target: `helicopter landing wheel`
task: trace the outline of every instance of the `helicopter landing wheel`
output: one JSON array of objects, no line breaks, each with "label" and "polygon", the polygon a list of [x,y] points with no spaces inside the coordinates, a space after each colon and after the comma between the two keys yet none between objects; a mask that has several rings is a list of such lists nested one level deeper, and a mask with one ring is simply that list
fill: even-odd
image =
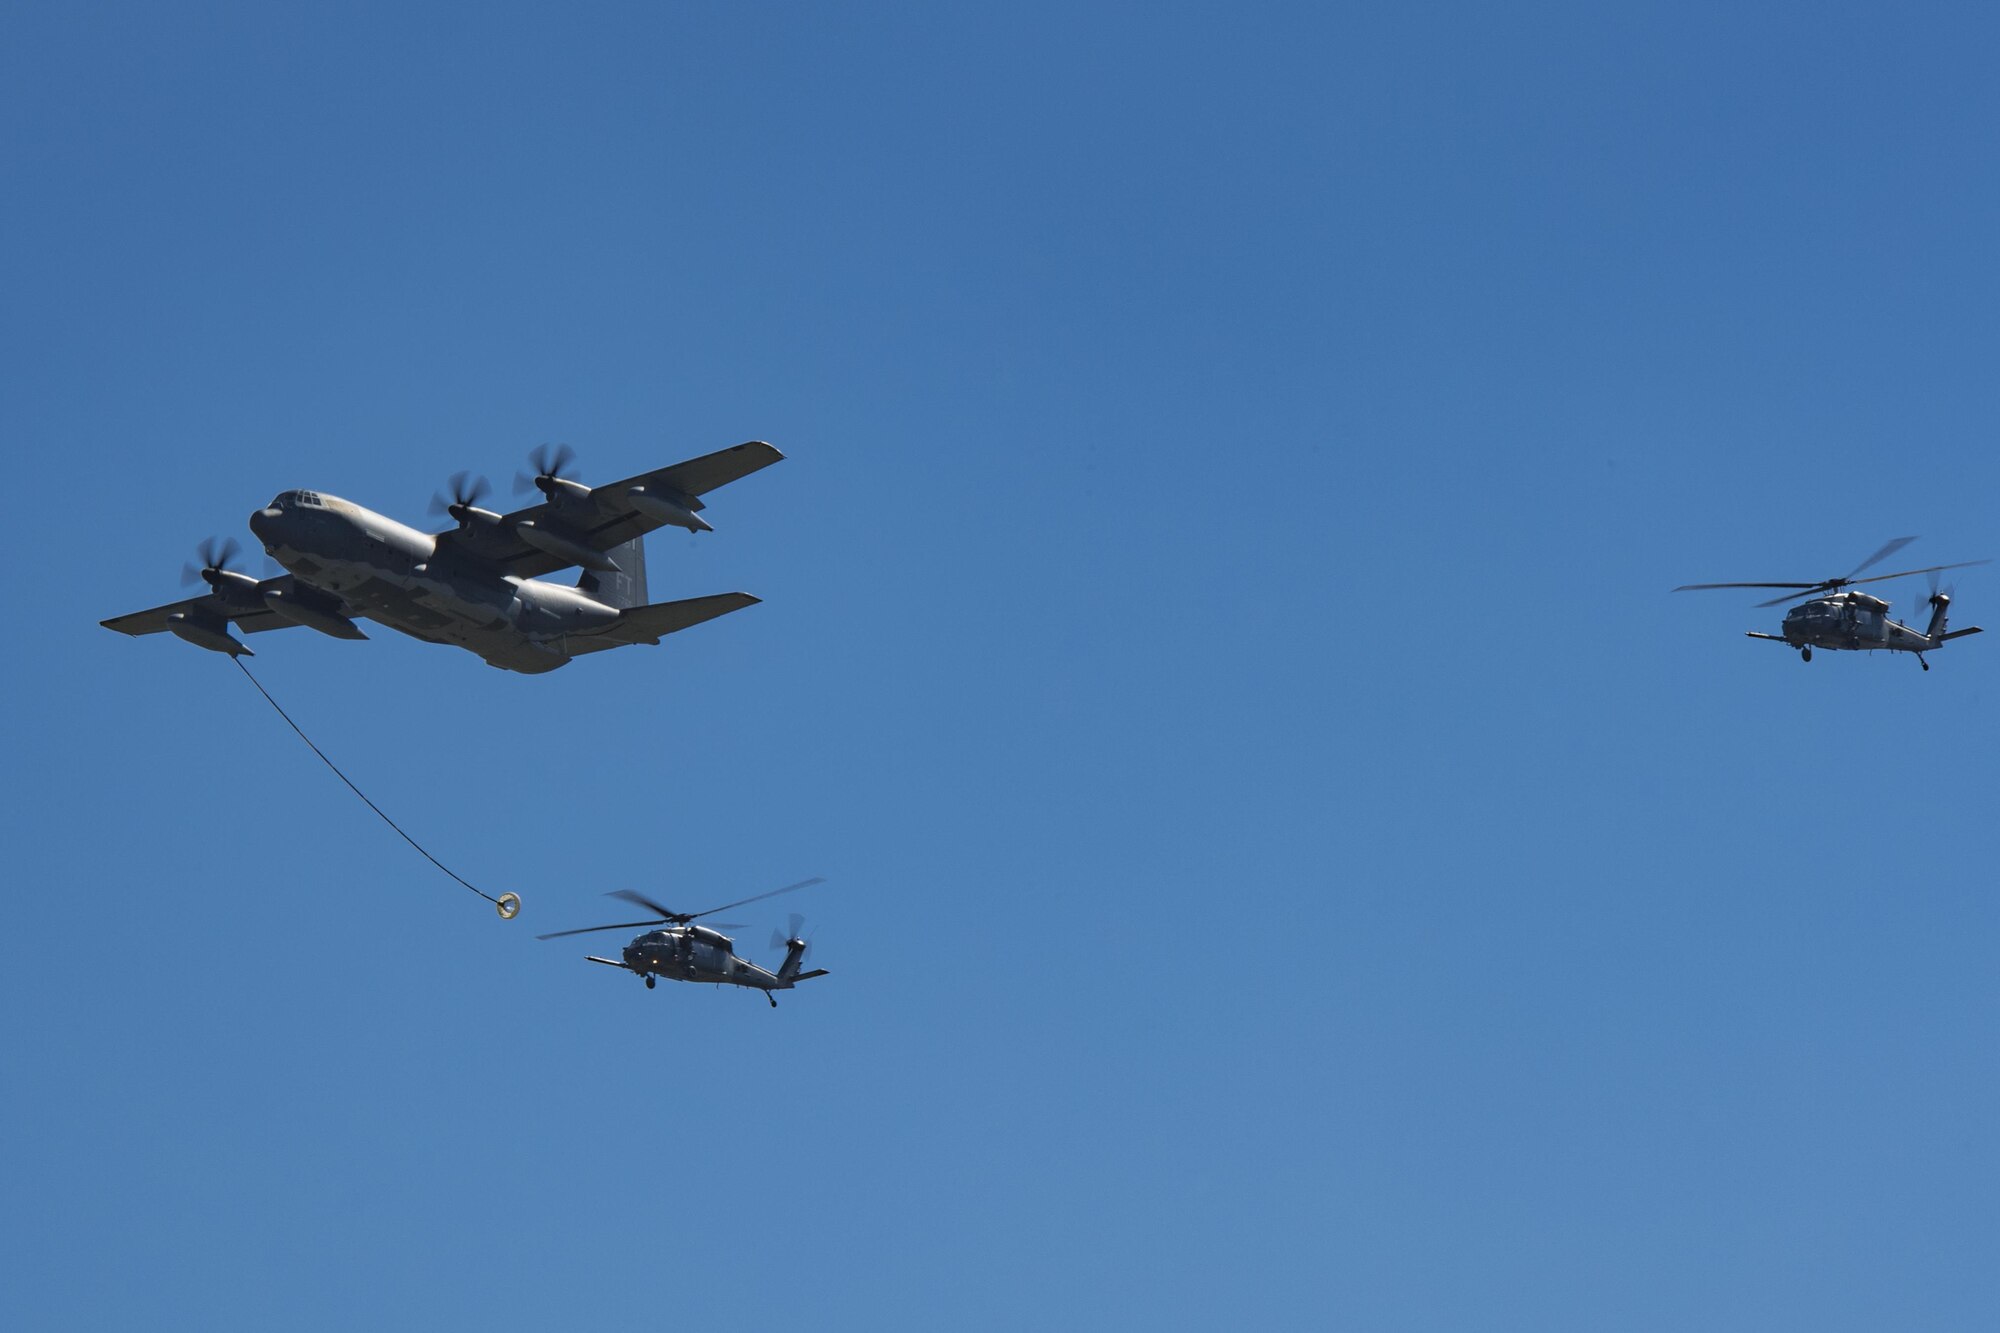
[{"label": "helicopter landing wheel", "polygon": [[1801,657],[1803,662],[1810,662],[1812,659],[1812,649],[1804,646],[1801,650]]},{"label": "helicopter landing wheel", "polygon": [[651,989],[655,988],[656,984],[656,978],[649,974],[644,977],[644,981],[646,988]]},{"label": "helicopter landing wheel", "polygon": [[1923,670],[1927,672],[1930,669],[1928,663],[1919,656],[1920,665]]}]

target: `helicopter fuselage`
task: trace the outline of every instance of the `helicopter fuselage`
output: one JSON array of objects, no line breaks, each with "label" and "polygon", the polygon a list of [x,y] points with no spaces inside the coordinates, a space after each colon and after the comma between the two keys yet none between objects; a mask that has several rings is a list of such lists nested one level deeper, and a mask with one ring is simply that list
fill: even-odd
[{"label": "helicopter fuselage", "polygon": [[760,989],[775,1007],[774,991],[791,989],[797,982],[827,975],[826,969],[800,970],[811,945],[800,935],[804,919],[794,912],[789,935],[774,931],[772,945],[786,950],[783,961],[774,973],[735,955],[732,939],[715,928],[694,924],[696,919],[822,883],[818,876],[794,884],[697,913],[681,913],[631,889],[619,889],[608,895],[650,909],[659,925],[636,921],[551,932],[537,937],[545,940],[645,925],[650,927],[627,943],[620,959],[589,956],[588,961],[634,973],[651,989],[659,978]]},{"label": "helicopter fuselage", "polygon": [[822,968],[807,973],[799,970],[807,945],[796,937],[786,941],[787,956],[775,973],[734,955],[732,939],[715,930],[695,924],[654,929],[634,938],[622,951],[622,961],[592,956],[590,961],[631,971],[652,987],[657,979],[738,986],[767,992],[792,989],[797,982],[826,974]]},{"label": "helicopter fuselage", "polygon": [[[1681,585],[1672,591],[1747,589],[1786,589],[1785,594],[1759,604],[1760,608],[1800,600],[1784,616],[1780,634],[1748,630],[1749,637],[1788,644],[1809,662],[1814,648],[1855,651],[1904,651],[1916,655],[1926,672],[1930,667],[1922,655],[1953,639],[1981,632],[1976,626],[1947,632],[1946,619],[1951,599],[1949,591],[1938,591],[1936,575],[1942,571],[1990,563],[1985,558],[1860,577],[1863,572],[1916,539],[1906,536],[1892,539],[1845,576],[1819,581],[1702,583]],[[1883,582],[1916,575],[1931,575],[1930,621],[1922,631],[1888,617],[1888,603],[1867,593],[1848,590],[1854,584]]]},{"label": "helicopter fuselage", "polygon": [[1928,634],[1894,620],[1888,614],[1888,603],[1865,593],[1850,592],[1803,603],[1787,612],[1782,627],[1782,637],[1791,645],[1843,650],[1863,650],[1924,651],[1937,646]]},{"label": "helicopter fuselage", "polygon": [[1799,650],[1808,661],[1814,648],[1848,651],[1897,651],[1917,654],[1921,662],[1924,653],[1940,648],[1948,640],[1982,632],[1977,626],[1948,632],[1946,626],[1951,597],[1946,593],[1933,593],[1929,599],[1933,617],[1923,631],[1889,617],[1888,603],[1867,593],[1850,591],[1817,598],[1794,607],[1786,613],[1779,636],[1752,631],[1751,637],[1779,640]]},{"label": "helicopter fuselage", "polygon": [[641,976],[651,975],[673,980],[739,985],[768,990],[790,988],[791,982],[733,954],[733,940],[703,925],[653,930],[634,938],[622,951],[625,967]]}]

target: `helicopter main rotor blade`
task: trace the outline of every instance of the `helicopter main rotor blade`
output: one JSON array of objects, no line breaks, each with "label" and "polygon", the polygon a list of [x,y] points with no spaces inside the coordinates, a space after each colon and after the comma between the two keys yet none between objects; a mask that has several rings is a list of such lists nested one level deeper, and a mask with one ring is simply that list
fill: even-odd
[{"label": "helicopter main rotor blade", "polygon": [[1816,584],[1802,592],[1788,593],[1762,603],[1755,604],[1754,610],[1774,607],[1788,602],[1808,599],[1829,591],[1829,584]]},{"label": "helicopter main rotor blade", "polygon": [[1842,587],[1896,579],[1913,575],[1933,573],[1943,570],[1990,563],[1990,560],[1977,560],[1909,570],[1857,579],[1842,580],[1814,585],[1806,592],[1782,596],[1756,605],[1759,609],[1771,607]]},{"label": "helicopter main rotor blade", "polygon": [[633,890],[623,889],[610,892],[606,895],[639,905],[655,912],[662,920],[681,921],[688,919],[686,914],[675,912]]},{"label": "helicopter main rotor blade", "polygon": [[618,923],[567,930],[538,935],[538,939],[545,940],[601,931],[621,929],[638,929],[656,926],[660,924],[656,918],[644,921],[629,923]]},{"label": "helicopter main rotor blade", "polygon": [[1914,535],[1893,539],[1851,571],[1844,581],[1849,582],[1856,581],[1854,576],[1915,540]]},{"label": "helicopter main rotor blade", "polygon": [[822,883],[825,878],[816,876],[785,887],[763,893],[701,912],[690,915],[685,919],[692,920],[743,905],[777,896]]},{"label": "helicopter main rotor blade", "polygon": [[1828,586],[1824,583],[1778,582],[1750,582],[1748,583],[1709,583],[1679,586],[1670,591],[1730,589],[1743,588],[1771,588],[1814,589]]},{"label": "helicopter main rotor blade", "polygon": [[1954,563],[1903,571],[1896,573],[1873,576],[1868,578],[1851,580],[1852,583],[1869,583],[1920,574],[1932,573],[1944,570],[1967,567],[1991,563],[1990,558],[1972,561]]}]

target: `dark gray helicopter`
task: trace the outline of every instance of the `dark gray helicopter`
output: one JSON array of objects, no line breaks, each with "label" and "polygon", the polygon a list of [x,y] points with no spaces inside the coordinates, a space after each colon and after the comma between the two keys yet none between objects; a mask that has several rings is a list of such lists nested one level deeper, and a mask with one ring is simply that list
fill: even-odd
[{"label": "dark gray helicopter", "polygon": [[[555,932],[538,936],[544,940],[600,931],[653,926],[664,922],[667,928],[647,930],[624,947],[622,961],[589,955],[587,961],[631,971],[653,989],[658,976],[671,980],[735,985],[764,991],[773,1008],[777,1006],[772,991],[791,988],[798,982],[828,974],[826,969],[799,970],[810,953],[810,943],[799,935],[804,919],[796,913],[791,916],[789,934],[773,931],[772,947],[786,949],[785,958],[775,973],[734,956],[732,939],[714,928],[692,924],[699,918],[822,883],[819,876],[785,887],[693,914],[675,912],[632,890],[618,890],[607,895],[639,905],[656,914],[652,919]],[[716,923],[723,928],[737,928],[730,923]]]},{"label": "dark gray helicopter", "polygon": [[[1950,640],[1983,632],[1979,626],[1947,631],[1946,623],[1951,594],[1938,588],[1937,575],[1940,571],[1990,563],[1982,559],[1859,578],[1855,576],[1912,542],[1916,537],[1900,537],[1889,542],[1845,576],[1812,583],[1762,582],[1683,585],[1672,591],[1748,588],[1795,590],[1757,605],[1761,609],[1810,598],[1787,612],[1778,635],[1748,630],[1748,637],[1785,643],[1798,649],[1803,660],[1810,662],[1814,646],[1834,650],[1901,651],[1914,653],[1925,671],[1930,669],[1923,655]],[[1888,617],[1889,603],[1867,593],[1841,590],[1856,585],[1918,575],[1930,575],[1930,621],[1922,631]]]}]

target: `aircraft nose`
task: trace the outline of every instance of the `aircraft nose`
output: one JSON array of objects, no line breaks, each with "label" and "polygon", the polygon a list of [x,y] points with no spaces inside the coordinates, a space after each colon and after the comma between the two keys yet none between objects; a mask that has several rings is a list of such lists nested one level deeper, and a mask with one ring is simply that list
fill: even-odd
[{"label": "aircraft nose", "polygon": [[253,512],[248,521],[251,531],[267,544],[275,537],[277,525],[283,514],[282,510],[270,506]]}]

